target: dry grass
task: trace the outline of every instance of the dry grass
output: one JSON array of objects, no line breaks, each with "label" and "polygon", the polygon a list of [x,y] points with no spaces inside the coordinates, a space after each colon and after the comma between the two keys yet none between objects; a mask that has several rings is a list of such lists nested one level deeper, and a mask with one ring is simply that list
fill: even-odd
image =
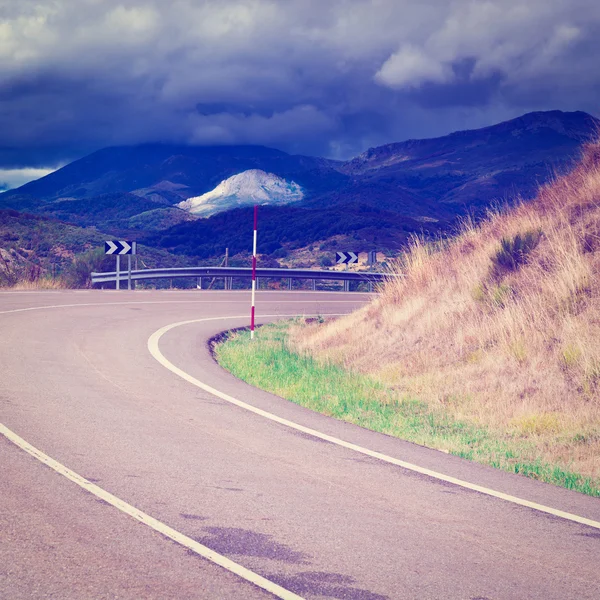
[{"label": "dry grass", "polygon": [[25,279],[20,280],[7,288],[16,291],[35,290],[44,290],[67,289],[68,287],[67,283],[60,277],[52,278],[54,277],[44,277],[33,280]]},{"label": "dry grass", "polygon": [[[542,188],[536,200],[494,215],[478,226],[466,221],[460,234],[441,248],[423,244],[418,238],[396,267],[406,277],[387,282],[379,299],[354,314],[329,323],[294,329],[291,338],[292,349],[358,372],[369,374],[393,389],[433,405],[446,407],[455,417],[534,444],[541,458],[591,477],[600,477],[600,194],[600,142],[587,147],[581,163],[572,173]],[[498,265],[502,239],[508,248],[517,237],[529,234],[536,242],[512,270]]]}]

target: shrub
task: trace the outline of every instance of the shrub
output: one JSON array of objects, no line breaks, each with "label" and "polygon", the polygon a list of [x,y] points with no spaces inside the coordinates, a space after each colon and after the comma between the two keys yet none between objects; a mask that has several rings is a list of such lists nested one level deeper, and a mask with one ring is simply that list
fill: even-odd
[{"label": "shrub", "polygon": [[323,256],[320,260],[320,265],[323,267],[329,267],[333,266],[333,262],[331,258],[327,256]]},{"label": "shrub", "polygon": [[540,241],[542,233],[540,230],[531,230],[524,233],[515,235],[512,239],[508,238],[502,238],[500,247],[495,254],[491,257],[493,272],[496,275],[501,275],[506,272],[515,271],[526,262],[529,254],[533,251]]},{"label": "shrub", "polygon": [[289,254],[288,250],[284,247],[280,247],[273,252],[272,255],[273,258],[284,258],[288,256]]},{"label": "shrub", "polygon": [[115,271],[115,258],[112,256],[106,256],[103,249],[98,248],[76,256],[74,261],[66,270],[63,275],[67,287],[74,288],[86,288],[91,287],[91,273],[94,271]]}]

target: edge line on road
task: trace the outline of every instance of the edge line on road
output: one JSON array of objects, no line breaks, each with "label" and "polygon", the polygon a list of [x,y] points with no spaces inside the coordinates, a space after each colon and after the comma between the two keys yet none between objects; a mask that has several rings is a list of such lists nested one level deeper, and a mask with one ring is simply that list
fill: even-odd
[{"label": "edge line on road", "polygon": [[[183,321],[164,326],[151,335],[148,341],[148,349],[152,356],[163,366],[189,383],[227,402],[272,421],[320,439],[373,458],[458,486],[560,518],[595,528],[600,530],[600,522],[524,499],[483,486],[475,484],[404,461],[321,432],[286,419],[247,403],[218,390],[187,373],[170,362],[162,353],[159,347],[160,339],[168,332],[178,327],[193,324],[211,321],[242,318],[247,318],[247,314],[238,316],[216,317]],[[299,315],[260,315],[265,318],[278,318],[295,317]],[[322,316],[341,316],[339,315],[326,315]]]},{"label": "edge line on road", "polygon": [[0,422],[0,433],[11,442],[59,474],[65,477],[85,490],[159,533],[184,547],[264,590],[283,600],[303,600],[303,598],[203,545],[106,491],[37,449]]},{"label": "edge line on road", "polygon": [[[147,301],[137,301],[103,302],[81,303],[35,306],[0,311],[0,315],[40,310],[66,308],[84,307],[136,305],[139,304],[145,305],[166,304],[178,303],[183,304],[214,304],[215,300],[175,300]],[[319,300],[319,304],[357,304],[356,300]],[[304,300],[262,300],[263,303],[291,304],[298,303],[304,303]],[[246,300],[225,300],[220,303],[233,303],[238,304],[246,302]]]}]

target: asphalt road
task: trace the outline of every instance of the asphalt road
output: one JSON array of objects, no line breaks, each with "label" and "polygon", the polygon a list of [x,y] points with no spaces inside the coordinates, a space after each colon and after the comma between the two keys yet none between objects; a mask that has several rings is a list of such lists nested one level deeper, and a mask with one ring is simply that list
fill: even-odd
[{"label": "asphalt road", "polygon": [[[147,342],[161,327],[192,320],[165,332],[157,343],[163,356],[187,376],[268,413],[366,449],[484,487],[600,522],[600,500],[501,472],[321,416],[239,382],[212,361],[205,342],[214,333],[247,323],[249,294],[239,292],[90,292],[0,293],[0,423],[51,458],[157,522],[300,597],[368,600],[397,599],[600,599],[600,529],[548,514],[413,471],[295,429],[215,396],[168,369],[152,355]],[[0,434],[0,598],[10,600],[38,598],[75,599],[247,599],[275,597],[257,585],[172,540],[61,475]],[[362,294],[258,292],[257,315],[331,314],[348,312],[369,299]]]}]

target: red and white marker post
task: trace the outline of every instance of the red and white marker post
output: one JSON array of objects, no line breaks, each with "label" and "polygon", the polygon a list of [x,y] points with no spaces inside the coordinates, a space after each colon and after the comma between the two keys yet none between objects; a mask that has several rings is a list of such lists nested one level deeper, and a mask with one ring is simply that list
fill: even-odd
[{"label": "red and white marker post", "polygon": [[254,205],[254,221],[253,244],[252,273],[252,283],[251,306],[251,328],[250,326],[251,334],[251,341],[254,337],[255,321],[255,303],[256,281],[257,234],[257,225],[258,205]]}]

